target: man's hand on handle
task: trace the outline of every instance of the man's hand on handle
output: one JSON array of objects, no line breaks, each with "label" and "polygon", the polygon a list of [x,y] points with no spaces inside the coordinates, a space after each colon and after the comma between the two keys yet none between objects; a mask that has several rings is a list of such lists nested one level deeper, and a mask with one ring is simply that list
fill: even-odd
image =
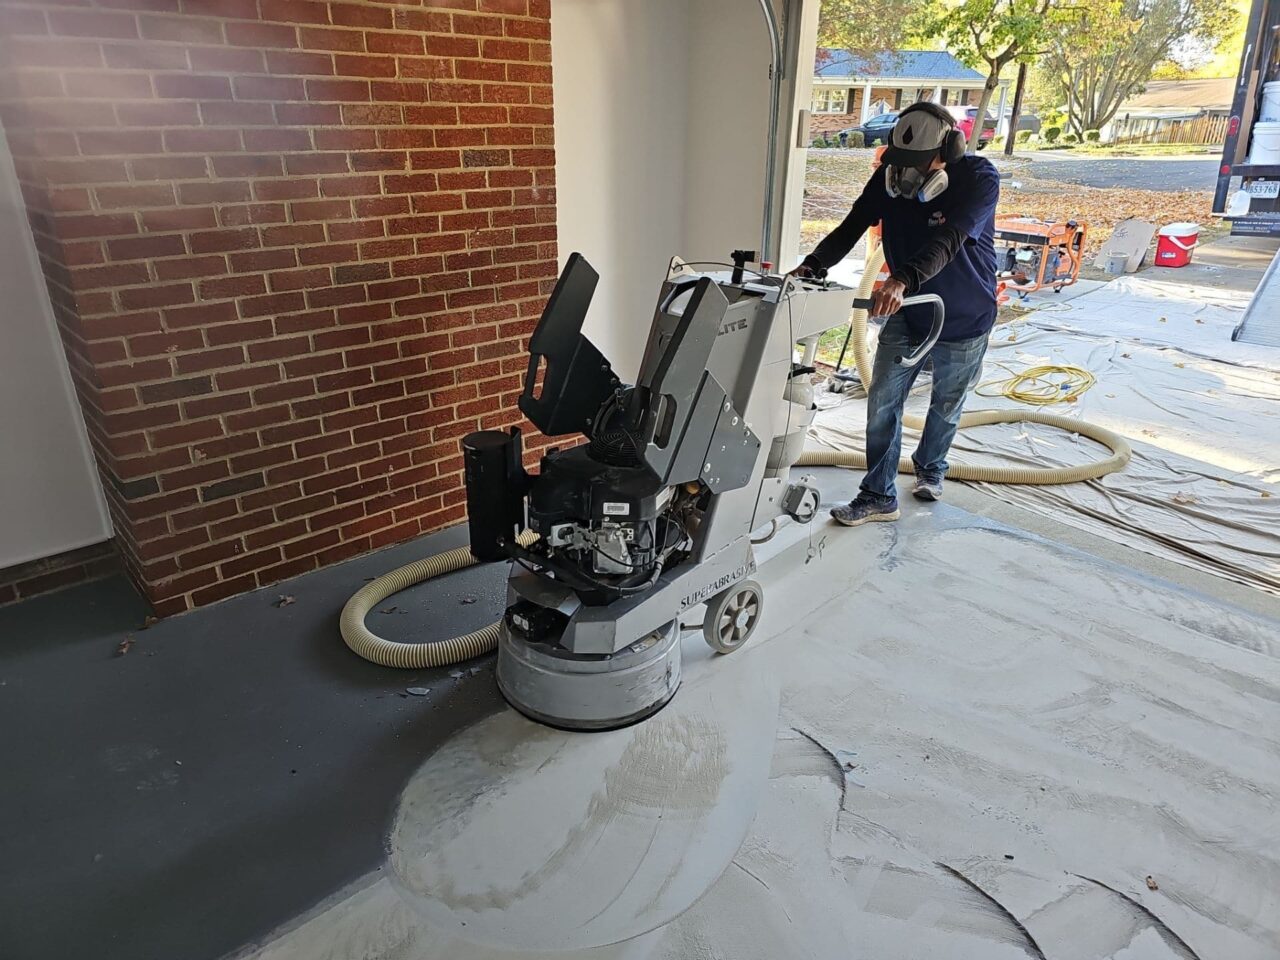
[{"label": "man's hand on handle", "polygon": [[898,313],[901,309],[903,300],[906,293],[906,287],[901,281],[891,278],[884,282],[880,288],[874,292],[872,298],[873,306],[870,312],[871,317],[887,317]]}]

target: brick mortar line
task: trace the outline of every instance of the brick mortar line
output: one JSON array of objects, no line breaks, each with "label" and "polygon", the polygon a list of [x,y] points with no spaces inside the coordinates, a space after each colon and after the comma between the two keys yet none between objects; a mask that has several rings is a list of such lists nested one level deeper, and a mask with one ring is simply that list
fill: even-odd
[{"label": "brick mortar line", "polygon": [[[427,481],[419,481],[396,488],[390,481],[392,477],[407,474],[416,468],[409,468],[405,470],[359,479],[355,483],[334,488],[312,496],[327,494],[333,496],[333,502],[318,507],[314,510],[284,519],[276,518],[275,523],[286,524],[301,521],[307,523],[307,530],[299,535],[251,549],[243,541],[248,532],[218,539],[213,538],[211,524],[197,525],[169,535],[177,538],[196,531],[202,531],[209,534],[209,539],[194,546],[178,547],[172,552],[159,555],[144,562],[147,566],[178,557],[190,551],[225,544],[239,545],[242,549],[236,554],[251,553],[277,546],[282,547],[352,524],[355,520],[338,521],[331,525],[311,527],[310,518],[344,506],[360,506],[364,509],[360,517],[365,518],[403,509],[411,504],[403,503],[374,514],[368,512],[367,505],[380,497],[387,497],[394,489],[407,490],[418,496],[415,488],[426,485]],[[355,489],[372,481],[383,478],[388,479],[387,490],[374,492],[370,496],[341,503],[340,496],[343,492]],[[178,574],[165,579],[170,580],[200,572],[209,569],[216,569],[236,558],[230,557],[193,567],[181,569]],[[460,469],[443,474],[439,473],[428,479],[437,483],[444,481],[461,485],[462,471]],[[274,487],[264,487],[251,492],[260,493],[300,481],[286,481]],[[419,496],[443,496],[447,491],[443,490],[437,493],[424,493]],[[150,541],[143,541],[135,545],[141,549]],[[318,474],[302,479],[313,479],[327,474]],[[444,462],[443,458],[427,465]],[[275,507],[270,507],[271,512],[275,515]]]},{"label": "brick mortar line", "polygon": [[[431,7],[429,2],[420,4],[396,3],[338,3],[342,7],[357,7],[372,10],[385,10],[391,13],[392,24],[385,26],[343,24],[327,21],[280,20],[261,15],[252,18],[234,15],[194,15],[186,11],[93,9],[94,13],[103,14],[118,22],[133,20],[136,27],[142,27],[141,18],[153,20],[181,20],[188,23],[224,26],[228,24],[261,24],[295,30],[295,40],[299,30],[326,30],[343,32],[408,34],[451,38],[513,40],[508,34],[492,35],[457,30],[453,23],[456,17],[525,23],[545,23],[548,19],[541,15]],[[126,45],[134,43],[192,46],[191,40],[143,37],[140,29],[135,37],[98,37],[55,32],[48,13],[81,12],[85,8],[72,2],[18,2],[8,3],[10,9],[40,12],[50,32],[46,34],[18,34],[14,36],[43,38],[76,42],[93,42]],[[449,17],[451,30],[445,32],[395,26],[395,15],[402,12]],[[255,49],[227,42],[225,31],[221,31],[224,44],[195,44],[204,47],[228,46],[238,49]],[[343,51],[328,52],[395,56],[393,52]],[[546,43],[545,40],[516,37],[513,42]],[[317,1],[311,6],[331,8],[332,4]],[[300,46],[292,49],[310,52],[306,47]]]},{"label": "brick mortar line", "polygon": [[[114,434],[103,434],[108,438],[116,438],[138,436],[148,441],[148,450],[133,456],[115,458],[116,464],[123,466],[135,460],[153,456],[164,451],[183,448],[182,444],[160,447],[150,446],[151,435],[156,431],[176,426],[218,421],[225,431],[224,436],[235,436],[223,419],[237,413],[268,409],[273,406],[285,406],[290,408],[290,418],[268,426],[275,427],[288,423],[300,424],[321,421],[333,413],[325,413],[314,416],[298,417],[292,403],[261,403],[255,400],[254,405],[245,410],[203,417],[195,420],[181,419],[169,424]],[[318,401],[345,395],[352,400],[341,412],[350,413],[377,407],[392,401],[385,399],[356,404],[353,394],[354,388],[341,388],[331,391],[314,393],[306,396],[306,401]],[[474,383],[477,387],[520,373],[516,370],[474,380],[456,380],[451,384],[415,393],[406,392],[400,399],[408,399],[421,396],[429,398],[429,393]],[[452,372],[456,376],[469,368],[520,356],[518,352],[505,357],[447,368],[438,372]],[[427,374],[423,372],[388,381],[375,381],[359,388],[363,389],[395,383],[407,384],[411,380]],[[263,443],[253,449],[255,453],[291,445],[298,441],[283,441],[278,443]],[[207,460],[192,461],[190,465],[230,461],[240,454],[230,454],[225,457],[217,457]],[[213,442],[216,438],[200,441],[193,441],[185,446],[189,449],[198,449],[202,443]],[[450,404],[445,407],[427,406],[421,411],[451,409],[458,404]],[[163,476],[166,471],[152,471],[138,476]],[[261,440],[262,427],[249,431]],[[146,409],[162,406],[154,403],[137,409]],[[527,344],[527,336],[521,336],[519,343]],[[359,367],[354,370],[372,370],[374,367]],[[518,342],[515,338],[496,342]],[[147,498],[143,498],[132,502],[142,503]],[[176,405],[181,405],[182,401],[171,401]],[[307,381],[313,381],[315,377],[307,377]]]}]

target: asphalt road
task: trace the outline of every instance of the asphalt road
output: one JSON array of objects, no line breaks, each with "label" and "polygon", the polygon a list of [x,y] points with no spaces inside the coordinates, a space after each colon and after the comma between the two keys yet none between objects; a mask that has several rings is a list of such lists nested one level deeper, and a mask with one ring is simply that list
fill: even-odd
[{"label": "asphalt road", "polygon": [[[1043,152],[1022,156],[1030,160],[1024,174],[1037,178],[1101,188],[1114,187],[1162,191],[1213,190],[1220,160],[1213,156],[1187,158],[1169,157],[1108,159],[1095,157],[1072,157]],[[1017,178],[1019,172],[1012,172],[1012,177]]]}]

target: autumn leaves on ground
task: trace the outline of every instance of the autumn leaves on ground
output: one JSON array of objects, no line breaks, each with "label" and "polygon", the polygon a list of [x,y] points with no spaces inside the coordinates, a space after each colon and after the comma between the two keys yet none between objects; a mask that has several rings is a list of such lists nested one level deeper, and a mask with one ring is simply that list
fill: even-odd
[{"label": "autumn leaves on ground", "polygon": [[[1135,216],[1159,223],[1190,221],[1209,227],[1215,222],[1211,212],[1212,193],[1208,191],[1168,192],[1088,187],[1036,176],[1034,161],[996,159],[1005,176],[998,212],[1003,215],[1028,216],[1043,220],[1073,219],[1089,224],[1087,260],[1102,246],[1118,222]],[[871,151],[851,151],[811,152],[808,164],[801,238],[801,250],[809,250],[844,217],[871,172]]]}]

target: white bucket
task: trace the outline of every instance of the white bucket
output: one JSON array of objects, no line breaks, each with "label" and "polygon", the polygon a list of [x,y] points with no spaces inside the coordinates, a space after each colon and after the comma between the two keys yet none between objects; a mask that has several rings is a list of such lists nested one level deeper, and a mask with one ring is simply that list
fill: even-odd
[{"label": "white bucket", "polygon": [[1280,121],[1280,80],[1263,83],[1261,106],[1259,117],[1259,121]]},{"label": "white bucket", "polygon": [[1109,253],[1104,255],[1104,259],[1103,268],[1105,273],[1109,275],[1120,275],[1125,272],[1130,258],[1128,254],[1122,253]]},{"label": "white bucket", "polygon": [[1257,165],[1280,165],[1280,121],[1259,121],[1253,125],[1251,147],[1247,163]]}]

